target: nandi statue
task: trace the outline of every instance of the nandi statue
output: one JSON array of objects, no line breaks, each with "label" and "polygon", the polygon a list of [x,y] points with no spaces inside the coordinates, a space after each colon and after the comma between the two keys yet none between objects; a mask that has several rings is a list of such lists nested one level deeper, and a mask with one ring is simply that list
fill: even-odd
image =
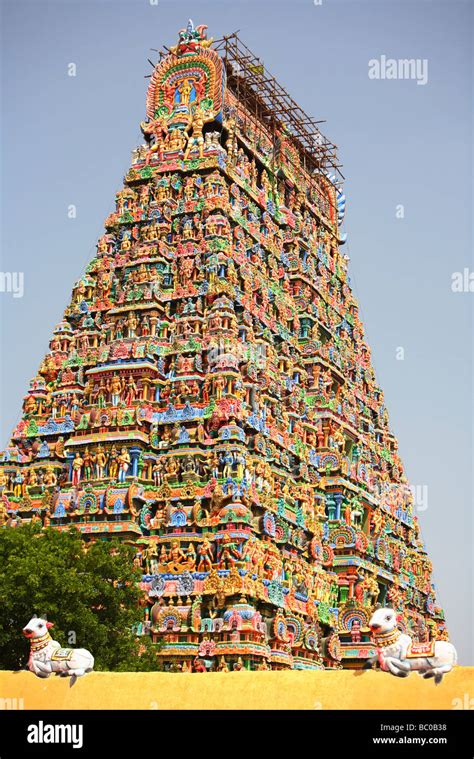
[{"label": "nandi statue", "polygon": [[432,641],[425,643],[414,643],[410,636],[401,632],[397,627],[400,617],[392,608],[380,608],[375,611],[370,620],[369,625],[377,651],[377,655],[367,661],[364,668],[370,668],[374,664],[378,663],[381,669],[400,677],[406,677],[411,671],[415,671],[427,678],[433,677],[436,684],[440,683],[444,674],[450,671],[457,662],[457,655],[456,650],[452,644],[446,641]]},{"label": "nandi statue", "polygon": [[62,676],[71,676],[70,686],[74,685],[77,677],[92,671],[94,664],[94,658],[90,652],[85,649],[76,649],[62,648],[58,642],[52,639],[49,630],[54,624],[47,621],[46,617],[38,617],[34,615],[23,629],[23,633],[30,641],[30,655],[27,667],[38,677],[47,678],[53,673]]}]

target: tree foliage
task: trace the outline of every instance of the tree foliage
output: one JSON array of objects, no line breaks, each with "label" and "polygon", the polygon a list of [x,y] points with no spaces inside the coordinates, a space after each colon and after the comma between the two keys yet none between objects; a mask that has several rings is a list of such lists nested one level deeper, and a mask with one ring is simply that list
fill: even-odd
[{"label": "tree foliage", "polygon": [[34,613],[47,616],[55,624],[50,633],[62,646],[87,648],[95,656],[95,670],[133,671],[154,670],[159,668],[156,651],[148,636],[137,637],[132,630],[142,619],[140,580],[141,572],[133,563],[134,548],[116,540],[94,542],[86,547],[77,529],[61,532],[53,528],[43,529],[37,525],[28,524],[17,528],[0,529],[0,669],[15,669],[25,667],[29,656],[29,644],[22,634],[22,630]]}]

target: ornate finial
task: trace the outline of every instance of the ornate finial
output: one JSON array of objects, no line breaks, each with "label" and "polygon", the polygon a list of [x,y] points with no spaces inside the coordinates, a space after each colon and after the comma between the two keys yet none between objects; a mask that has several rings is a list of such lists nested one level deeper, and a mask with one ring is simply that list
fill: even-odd
[{"label": "ornate finial", "polygon": [[186,28],[181,29],[179,32],[179,40],[178,44],[170,48],[171,53],[175,53],[179,56],[196,53],[199,48],[208,48],[212,43],[213,39],[207,39],[206,33],[207,25],[202,24],[195,27],[192,19],[189,19]]}]

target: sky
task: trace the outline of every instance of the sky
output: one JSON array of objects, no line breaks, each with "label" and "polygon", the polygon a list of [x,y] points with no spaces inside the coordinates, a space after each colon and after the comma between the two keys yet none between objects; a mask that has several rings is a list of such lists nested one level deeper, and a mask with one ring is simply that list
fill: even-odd
[{"label": "sky", "polygon": [[[472,291],[453,292],[453,275],[472,272],[472,3],[423,0],[320,0],[252,1],[109,0],[1,1],[1,73],[0,140],[2,175],[0,213],[1,273],[23,274],[23,296],[17,298],[4,284],[0,293],[0,376],[1,424],[0,447],[4,446],[20,415],[22,398],[46,351],[51,334],[69,300],[72,286],[94,255],[95,247],[131,159],[131,150],[142,141],[139,125],[145,115],[146,77],[158,54],[151,49],[173,44],[188,18],[208,25],[210,37],[236,32],[309,115],[326,120],[321,129],[338,146],[347,200],[345,252],[350,256],[350,279],[358,300],[378,380],[382,388],[407,474],[418,495],[417,514],[433,567],[439,603],[445,608],[449,630],[462,664],[473,664],[472,529],[473,450],[472,443]],[[411,78],[380,76],[384,73],[404,74],[387,60],[417,60]]]}]

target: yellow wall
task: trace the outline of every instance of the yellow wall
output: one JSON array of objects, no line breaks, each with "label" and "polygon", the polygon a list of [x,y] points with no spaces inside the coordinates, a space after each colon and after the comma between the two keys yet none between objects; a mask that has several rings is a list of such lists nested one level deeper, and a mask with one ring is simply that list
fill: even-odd
[{"label": "yellow wall", "polygon": [[[444,678],[437,687],[432,680],[424,680],[414,672],[405,680],[386,673],[371,671],[294,671],[175,674],[161,673],[119,673],[97,672],[79,678],[71,689],[68,679],[52,676],[45,681],[28,672],[0,672],[0,699],[17,699],[16,704],[25,709],[314,709],[451,709],[458,704],[465,707],[474,696],[474,668],[458,667]],[[0,701],[4,708],[8,708],[9,702]]]}]

